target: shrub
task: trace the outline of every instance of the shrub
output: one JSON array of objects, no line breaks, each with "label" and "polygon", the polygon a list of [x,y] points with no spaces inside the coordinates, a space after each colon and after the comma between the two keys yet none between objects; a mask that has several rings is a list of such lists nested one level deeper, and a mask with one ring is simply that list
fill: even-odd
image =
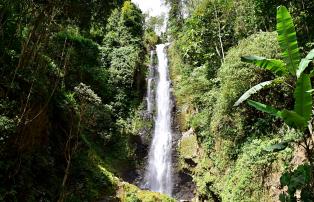
[{"label": "shrub", "polygon": [[[275,163],[276,161],[280,161],[289,162],[293,153],[293,149],[289,148],[281,152],[275,153],[266,151],[268,147],[277,142],[279,142],[282,140],[275,134],[273,135],[278,137],[276,138],[272,137],[270,138],[268,137],[260,139],[255,138],[246,142],[241,149],[241,153],[235,163],[235,165],[230,168],[222,179],[219,183],[222,190],[221,197],[222,195],[222,201],[269,201],[269,195],[264,193],[267,193],[267,189],[265,185],[269,179],[267,179],[269,173],[283,172],[284,167]],[[275,181],[277,179],[270,179]]]},{"label": "shrub", "polygon": [[[241,62],[241,56],[249,54],[258,54],[267,57],[278,58],[279,46],[276,37],[276,33],[268,33],[266,32],[253,35],[246,39],[241,41],[238,46],[231,48],[226,57],[224,63],[218,73],[218,78],[221,83],[218,91],[218,95],[214,113],[211,122],[211,131],[215,134],[236,139],[244,137],[249,132],[259,133],[259,131],[263,126],[265,130],[269,127],[259,125],[259,129],[253,126],[261,123],[261,118],[269,120],[266,124],[270,124],[272,119],[257,112],[254,112],[245,106],[240,109],[233,108],[233,104],[242,93],[244,91],[253,85],[268,79],[273,76],[267,71],[245,63]],[[260,99],[268,101],[274,99],[270,96],[266,96],[262,93],[259,95]],[[277,89],[272,89],[275,91],[280,91],[278,87]],[[282,93],[278,93],[278,95],[282,95]],[[277,106],[281,104],[277,102]],[[283,96],[287,96],[285,93]]]}]

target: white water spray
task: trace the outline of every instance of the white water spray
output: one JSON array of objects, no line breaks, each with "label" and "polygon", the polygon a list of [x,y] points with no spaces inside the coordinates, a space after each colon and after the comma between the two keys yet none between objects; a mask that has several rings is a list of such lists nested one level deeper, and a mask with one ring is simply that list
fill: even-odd
[{"label": "white water spray", "polygon": [[154,72],[154,66],[153,62],[154,52],[155,51],[151,50],[150,63],[149,69],[149,73],[147,79],[147,93],[146,97],[147,103],[147,109],[148,113],[150,113],[151,115],[153,108],[153,102],[152,87],[152,83],[154,75],[153,76]]},{"label": "white water spray", "polygon": [[146,185],[150,190],[163,193],[170,195],[172,194],[172,164],[171,151],[172,143],[171,120],[171,107],[170,88],[170,84],[168,72],[168,60],[165,51],[165,44],[160,44],[162,45],[157,45],[158,67],[158,71],[159,77],[157,87],[156,97],[157,111],[157,117],[155,120],[155,125],[152,143],[149,153],[149,157],[148,166],[145,177]]}]

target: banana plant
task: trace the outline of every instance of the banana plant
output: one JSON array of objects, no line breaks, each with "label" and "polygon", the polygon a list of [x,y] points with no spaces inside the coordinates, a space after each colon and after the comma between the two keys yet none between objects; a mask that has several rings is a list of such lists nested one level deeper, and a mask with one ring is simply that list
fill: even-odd
[{"label": "banana plant", "polygon": [[277,31],[279,44],[283,52],[282,51],[283,60],[273,59],[269,59],[257,56],[245,56],[241,57],[241,61],[250,63],[262,68],[272,71],[277,76],[274,80],[262,82],[256,85],[243,94],[233,106],[237,106],[248,99],[253,94],[268,86],[274,85],[277,83],[282,83],[284,77],[291,76],[296,77],[296,83],[294,93],[294,98],[295,102],[293,110],[284,109],[280,110],[274,108],[274,107],[251,100],[248,100],[248,104],[258,110],[268,113],[284,120],[289,126],[302,131],[305,130],[311,118],[312,112],[312,91],[311,78],[314,74],[314,71],[307,75],[304,71],[312,61],[314,57],[314,49],[310,51],[305,58],[301,59],[294,25],[290,14],[285,6],[280,6],[277,10]]}]

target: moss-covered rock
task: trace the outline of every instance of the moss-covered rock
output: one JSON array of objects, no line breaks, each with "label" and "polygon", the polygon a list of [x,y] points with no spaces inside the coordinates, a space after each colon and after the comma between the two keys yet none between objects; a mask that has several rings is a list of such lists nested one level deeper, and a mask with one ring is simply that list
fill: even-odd
[{"label": "moss-covered rock", "polygon": [[179,155],[180,159],[179,158],[180,164],[180,169],[184,170],[185,169],[190,170],[197,165],[198,157],[198,144],[196,135],[194,134],[192,129],[190,129],[190,130],[183,134],[178,146]]},{"label": "moss-covered rock", "polygon": [[118,198],[123,202],[175,202],[175,200],[165,195],[155,192],[148,191],[146,190],[142,190],[135,186],[131,184],[125,182],[121,182],[120,184],[119,182],[119,189],[117,193]]}]

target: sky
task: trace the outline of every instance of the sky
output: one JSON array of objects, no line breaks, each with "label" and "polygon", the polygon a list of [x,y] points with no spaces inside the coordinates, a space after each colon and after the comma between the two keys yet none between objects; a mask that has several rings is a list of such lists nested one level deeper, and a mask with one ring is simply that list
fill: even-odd
[{"label": "sky", "polygon": [[[132,2],[139,6],[143,13],[149,13],[150,16],[161,16],[163,13],[166,18],[167,18],[168,14],[168,7],[163,4],[163,1],[165,0],[132,0]],[[158,35],[162,34],[161,33],[166,31],[166,20],[165,19],[164,24],[160,29],[156,30],[155,30]]]},{"label": "sky", "polygon": [[132,0],[132,2],[136,4],[140,7],[143,12],[144,13],[149,12],[150,16],[158,16],[162,14],[163,13],[167,13],[167,7],[162,4],[163,0]]}]

